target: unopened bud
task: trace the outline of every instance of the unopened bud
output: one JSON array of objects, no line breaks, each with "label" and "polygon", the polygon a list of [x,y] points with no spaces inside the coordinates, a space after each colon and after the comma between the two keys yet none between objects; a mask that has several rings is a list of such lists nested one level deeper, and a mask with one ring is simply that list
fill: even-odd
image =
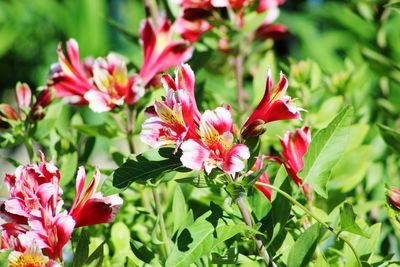
[{"label": "unopened bud", "polygon": [[393,207],[399,210],[400,210],[400,189],[395,187],[390,187],[386,192],[388,200],[388,201],[391,205]]},{"label": "unopened bud", "polygon": [[245,127],[243,127],[241,131],[241,135],[243,139],[248,139],[246,138],[258,136],[264,133],[266,129],[265,127],[265,123],[263,120],[259,119],[253,121]]}]

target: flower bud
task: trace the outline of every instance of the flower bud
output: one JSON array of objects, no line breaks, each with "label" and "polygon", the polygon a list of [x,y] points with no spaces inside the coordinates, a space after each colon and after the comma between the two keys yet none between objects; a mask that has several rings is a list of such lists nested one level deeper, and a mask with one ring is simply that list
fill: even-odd
[{"label": "flower bud", "polygon": [[244,138],[242,139],[246,139],[252,137],[258,136],[264,133],[266,129],[264,120],[258,119],[256,120],[255,120],[246,126],[242,128],[241,135]]},{"label": "flower bud", "polygon": [[389,204],[393,207],[398,210],[400,210],[400,189],[395,187],[391,187],[387,189],[386,193],[388,200]]},{"label": "flower bud", "polygon": [[18,105],[19,109],[22,110],[26,108],[29,108],[30,106],[32,95],[31,90],[28,84],[18,82],[16,86],[16,98]]},{"label": "flower bud", "polygon": [[54,96],[51,90],[47,88],[40,92],[40,93],[37,98],[35,103],[31,110],[30,115],[30,117],[31,121],[35,122],[40,120],[44,118],[45,114],[45,107],[47,107],[52,101]]},{"label": "flower bud", "polygon": [[8,104],[0,104],[0,128],[9,128],[10,126],[9,120],[10,121],[14,121],[18,120],[18,115],[12,106]]}]

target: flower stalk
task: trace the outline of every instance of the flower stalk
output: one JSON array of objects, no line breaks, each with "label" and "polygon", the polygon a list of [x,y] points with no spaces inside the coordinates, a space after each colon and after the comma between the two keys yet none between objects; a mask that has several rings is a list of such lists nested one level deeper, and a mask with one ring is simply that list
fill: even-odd
[{"label": "flower stalk", "polygon": [[359,256],[353,245],[345,238],[341,236],[340,237],[341,232],[336,232],[333,227],[332,227],[326,223],[311,211],[309,210],[286,192],[272,185],[260,182],[256,182],[256,185],[263,186],[271,189],[274,190],[279,193],[290,201],[297,206],[327,229],[334,234],[335,234],[338,239],[340,239],[347,244],[352,251],[356,259],[358,266],[362,267],[362,264]]},{"label": "flower stalk", "polygon": [[[237,200],[237,204],[244,220],[245,222],[249,227],[253,227],[253,222],[251,216],[248,211],[245,203],[242,197],[240,196]],[[255,242],[258,249],[265,262],[266,266],[276,266],[272,260],[271,260],[269,255],[266,249],[261,240],[256,237],[255,238]]]}]

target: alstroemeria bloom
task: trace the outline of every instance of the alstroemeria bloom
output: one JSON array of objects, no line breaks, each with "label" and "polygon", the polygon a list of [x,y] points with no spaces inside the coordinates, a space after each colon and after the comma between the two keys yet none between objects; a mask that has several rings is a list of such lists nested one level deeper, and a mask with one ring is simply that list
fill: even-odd
[{"label": "alstroemeria bloom", "polygon": [[99,192],[95,192],[100,181],[100,173],[97,169],[86,191],[84,188],[86,177],[85,169],[81,166],[78,171],[76,182],[76,191],[77,191],[75,199],[69,213],[75,221],[75,227],[78,227],[96,224],[108,223],[113,221],[116,214],[122,205],[123,200],[117,195],[113,195],[105,197]]},{"label": "alstroemeria bloom", "polygon": [[153,26],[153,22],[149,19],[145,19],[142,23],[140,32],[140,36],[144,53],[144,58],[142,67],[139,74],[141,76],[144,87],[148,85],[157,74],[166,70],[173,66],[177,65],[188,60],[192,56],[193,50],[189,43],[183,40],[174,41],[172,38],[171,22],[163,15],[159,21],[159,25],[157,29]]},{"label": "alstroemeria bloom", "polygon": [[293,132],[287,131],[282,139],[280,140],[283,150],[281,153],[281,157],[274,156],[269,158],[276,161],[284,166],[288,174],[294,181],[299,187],[301,187],[305,194],[308,199],[311,199],[311,189],[309,184],[302,185],[303,182],[301,178],[298,177],[298,173],[303,169],[304,165],[303,157],[307,151],[309,145],[311,141],[311,135],[309,127],[305,126],[300,129],[297,129]]},{"label": "alstroemeria bloom", "polygon": [[243,138],[261,135],[265,130],[264,124],[274,121],[296,119],[301,119],[300,113],[303,109],[295,107],[290,97],[285,94],[288,86],[288,82],[285,76],[281,72],[279,83],[273,88],[271,73],[270,69],[268,69],[265,94],[257,107],[247,120],[242,128],[241,133]]},{"label": "alstroemeria bloom", "polygon": [[62,266],[55,262],[46,259],[41,251],[38,246],[34,243],[32,243],[26,250],[22,252],[18,251],[12,251],[9,256],[9,267],[55,267]]},{"label": "alstroemeria bloom", "polygon": [[74,104],[88,104],[91,109],[96,112],[103,112],[111,110],[116,106],[121,105],[125,103],[130,104],[135,104],[144,93],[144,89],[140,83],[140,78],[136,75],[128,76],[125,60],[114,54],[110,54],[105,58],[98,58],[95,60],[88,58],[81,62],[79,55],[79,48],[77,43],[73,38],[67,41],[67,53],[68,59],[64,54],[60,43],[58,49],[59,63],[52,66],[52,72],[48,86],[55,88],[57,97],[63,98],[68,102]]},{"label": "alstroemeria bloom", "polygon": [[59,170],[51,163],[44,162],[44,155],[41,154],[40,164],[29,164],[18,167],[14,174],[9,174],[5,176],[5,181],[9,189],[10,195],[8,199],[4,203],[4,211],[0,211],[0,216],[8,218],[14,218],[15,222],[26,222],[31,215],[39,216],[41,207],[54,213],[55,213],[59,202],[59,197],[61,194],[61,190],[59,186],[60,175]]},{"label": "alstroemeria bloom", "polygon": [[204,19],[195,19],[191,20],[187,19],[184,18],[184,15],[180,15],[176,20],[174,24],[174,28],[176,32],[177,33],[184,39],[189,41],[190,42],[196,42],[200,37],[203,33],[211,29],[212,27],[213,26]]},{"label": "alstroemeria bloom", "polygon": [[[260,169],[264,168],[264,159],[267,157],[260,155],[262,156],[258,156],[254,165],[251,170],[251,172],[255,172],[260,170]],[[271,199],[272,189],[261,185],[255,185],[258,190],[262,192],[269,201],[271,201]],[[264,171],[259,178],[258,181],[259,182],[267,184],[270,184],[269,178],[267,173],[268,172]]]},{"label": "alstroemeria bloom", "polygon": [[204,169],[209,174],[213,168],[218,168],[231,175],[243,170],[245,166],[245,161],[251,156],[248,147],[243,144],[237,144],[234,140],[232,115],[230,109],[219,107],[214,110],[206,110],[201,117],[200,124],[199,139],[190,139],[184,142],[181,147],[182,153],[181,160],[183,165],[194,170],[200,170]]},{"label": "alstroemeria bloom", "polygon": [[77,180],[77,194],[73,205],[70,211],[62,210],[63,202],[61,198],[62,191],[59,186],[60,176],[59,170],[51,163],[46,162],[41,152],[40,164],[29,164],[18,167],[14,174],[5,175],[5,181],[9,189],[10,195],[0,207],[0,216],[6,222],[1,225],[2,233],[2,249],[11,249],[15,251],[24,252],[33,242],[52,260],[62,261],[62,250],[70,239],[74,228],[82,226],[111,222],[122,204],[122,200],[117,194],[105,197],[100,193],[95,193],[100,177],[100,172],[96,173],[87,190],[83,190],[86,178],[83,166],[79,169]]},{"label": "alstroemeria bloom", "polygon": [[182,64],[175,69],[175,80],[169,75],[164,75],[162,79],[165,88],[167,92],[166,98],[161,101],[155,101],[154,105],[147,108],[146,113],[148,117],[142,125],[142,131],[140,135],[142,141],[147,144],[153,147],[158,147],[170,144],[176,144],[178,148],[183,141],[197,136],[196,130],[200,119],[200,114],[197,107],[194,94],[195,79],[194,74],[189,65]]}]

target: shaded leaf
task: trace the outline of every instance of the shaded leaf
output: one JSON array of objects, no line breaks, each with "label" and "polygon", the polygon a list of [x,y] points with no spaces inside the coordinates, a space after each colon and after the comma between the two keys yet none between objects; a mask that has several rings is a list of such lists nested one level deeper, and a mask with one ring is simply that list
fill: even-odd
[{"label": "shaded leaf", "polygon": [[360,227],[356,222],[355,220],[356,216],[351,205],[347,203],[344,203],[344,204],[340,211],[340,221],[341,231],[345,231],[360,235],[364,237],[369,238],[369,235],[364,231]]},{"label": "shaded leaf", "polygon": [[190,170],[182,166],[180,159],[180,153],[174,154],[174,148],[168,147],[164,147],[162,148],[149,150],[141,154],[129,158],[123,165],[116,169],[113,175],[113,185],[118,188],[127,188],[132,182],[145,183],[151,179],[157,181],[167,177],[169,178],[173,177],[173,171],[189,172]]},{"label": "shaded leaf", "polygon": [[289,253],[287,265],[289,267],[303,267],[308,266],[314,253],[319,239],[320,233],[320,224],[316,223],[310,227],[303,233],[300,236],[296,241]]},{"label": "shaded leaf", "polygon": [[400,153],[400,132],[398,132],[393,129],[381,124],[378,124],[379,130],[386,144],[392,149],[398,153]]}]

